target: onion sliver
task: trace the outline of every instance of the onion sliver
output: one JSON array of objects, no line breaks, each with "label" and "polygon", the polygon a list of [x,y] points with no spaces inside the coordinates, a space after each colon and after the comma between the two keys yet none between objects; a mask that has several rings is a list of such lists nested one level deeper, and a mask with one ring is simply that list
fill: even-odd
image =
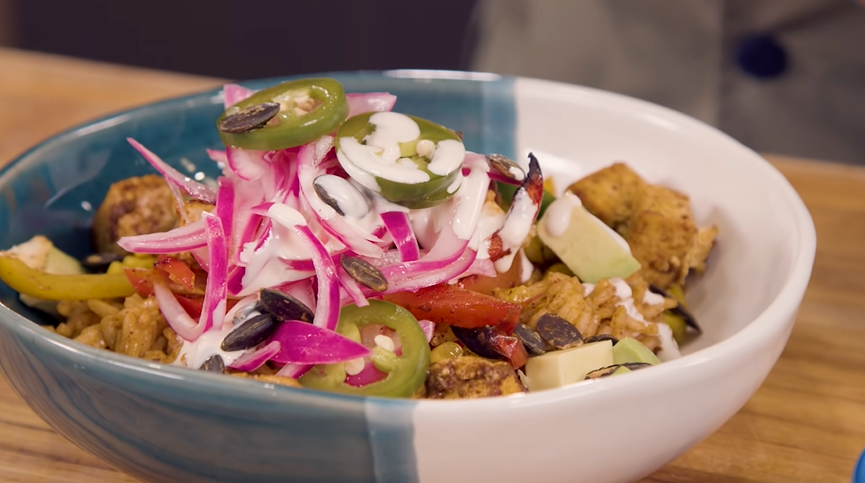
[{"label": "onion sliver", "polygon": [[279,324],[271,339],[279,342],[282,346],[282,350],[272,358],[275,362],[282,363],[315,364],[328,364],[346,361],[370,355],[371,351],[361,344],[350,339],[334,331],[321,328],[305,322],[288,320]]},{"label": "onion sliver", "polygon": [[411,229],[408,214],[404,212],[396,211],[382,213],[381,217],[396,246],[400,253],[402,262],[409,262],[417,260],[420,255],[417,239]]},{"label": "onion sliver", "polygon": [[193,250],[207,246],[207,241],[204,220],[197,221],[165,232],[141,235],[121,237],[117,242],[120,247],[132,253],[159,254],[170,254]]},{"label": "onion sliver", "polygon": [[208,258],[208,277],[199,325],[204,324],[206,330],[212,327],[216,330],[220,330],[224,320],[226,306],[228,265],[228,248],[221,220],[217,216],[204,212],[201,217],[205,222],[207,236]]},{"label": "onion sliver", "polygon": [[245,372],[250,372],[256,370],[279,353],[282,347],[279,341],[273,340],[265,346],[253,351],[245,353],[239,357],[229,365],[230,368]]},{"label": "onion sliver", "polygon": [[246,99],[252,95],[254,91],[237,84],[226,84],[223,86],[224,106],[226,109]]},{"label": "onion sliver", "polygon": [[127,138],[128,142],[165,178],[167,182],[172,183],[182,189],[191,196],[207,203],[214,203],[216,199],[216,190],[213,188],[200,183],[189,177],[184,175],[168,164],[141,144],[132,138]]},{"label": "onion sliver", "polygon": [[348,117],[369,112],[376,112],[391,111],[397,100],[397,96],[387,93],[351,93],[346,95],[346,100],[349,107],[349,112]]}]

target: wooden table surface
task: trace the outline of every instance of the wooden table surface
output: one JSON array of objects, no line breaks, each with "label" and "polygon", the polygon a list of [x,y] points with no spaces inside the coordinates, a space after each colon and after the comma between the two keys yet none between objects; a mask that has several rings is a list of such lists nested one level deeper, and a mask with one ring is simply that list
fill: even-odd
[{"label": "wooden table surface", "polygon": [[[856,458],[865,445],[865,274],[865,168],[815,161],[766,156],[796,187],[814,218],[819,239],[813,275],[788,346],[764,384],[739,413],[713,435],[662,470],[645,479],[643,483],[849,482]],[[218,80],[116,66],[0,48],[0,164],[5,163],[30,146],[64,128],[112,112],[151,101],[217,86]],[[24,404],[0,375],[0,482],[28,482],[127,483],[135,481],[81,450],[53,431]]]}]

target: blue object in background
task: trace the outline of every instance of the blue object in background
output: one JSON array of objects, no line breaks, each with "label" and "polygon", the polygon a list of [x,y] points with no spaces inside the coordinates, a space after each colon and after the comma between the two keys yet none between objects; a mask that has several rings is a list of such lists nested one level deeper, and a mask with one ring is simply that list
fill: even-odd
[{"label": "blue object in background", "polygon": [[854,468],[853,472],[853,476],[852,483],[865,483],[865,451],[863,451],[858,460]]},{"label": "blue object in background", "polygon": [[756,34],[744,38],[739,44],[736,56],[737,63],[742,70],[751,76],[762,79],[773,79],[779,77],[788,69],[788,56],[786,51],[780,43],[772,36],[768,34]]}]

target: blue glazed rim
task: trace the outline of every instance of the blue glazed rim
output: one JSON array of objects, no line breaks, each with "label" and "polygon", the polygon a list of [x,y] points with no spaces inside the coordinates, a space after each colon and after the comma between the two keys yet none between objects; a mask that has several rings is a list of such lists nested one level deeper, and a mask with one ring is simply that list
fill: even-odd
[{"label": "blue glazed rim", "polygon": [[[156,377],[162,380],[182,381],[184,386],[195,388],[233,387],[257,393],[290,399],[298,398],[364,405],[366,401],[376,401],[381,404],[396,405],[407,408],[418,403],[415,399],[349,395],[303,388],[266,384],[251,379],[228,377],[173,365],[152,362],[90,347],[44,329],[36,322],[0,302],[0,319],[8,319],[10,330],[16,331],[43,346],[48,345],[53,350],[71,357],[83,358],[86,362],[99,364],[101,368],[118,376],[132,369],[142,377]],[[77,124],[49,136],[13,158],[0,171],[0,184],[5,178],[16,175],[16,171],[28,168],[27,160],[40,151],[87,131],[98,130],[103,124],[114,122],[133,114],[221,96],[222,89],[222,85],[216,88],[203,90],[155,101],[116,111]],[[399,78],[411,82],[450,81],[490,82],[504,82],[512,85],[516,77],[480,72],[436,70],[399,69],[380,71],[371,70],[351,71],[338,71],[223,82],[234,83],[257,89],[292,79],[313,77],[364,78]]]}]

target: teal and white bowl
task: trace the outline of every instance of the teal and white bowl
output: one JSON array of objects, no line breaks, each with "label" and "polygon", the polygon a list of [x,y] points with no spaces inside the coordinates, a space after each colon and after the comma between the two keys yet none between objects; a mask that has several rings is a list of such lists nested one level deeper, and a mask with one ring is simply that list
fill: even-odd
[{"label": "teal and white bowl", "polygon": [[[491,399],[455,401],[365,399],[272,385],[157,364],[86,347],[37,327],[38,315],[20,304],[9,287],[0,286],[0,366],[17,392],[49,424],[73,442],[125,472],[149,482],[484,482],[630,482],[654,471],[721,427],[759,387],[784,347],[810,275],[815,249],[815,233],[808,211],[786,180],[758,155],[709,126],[659,106],[602,91],[537,80],[441,71],[335,74],[349,92],[388,91],[398,96],[397,111],[423,116],[463,132],[468,150],[521,156],[532,150],[559,185],[618,160],[625,160],[651,181],[663,183],[690,194],[699,224],[717,223],[721,230],[708,273],[694,282],[689,297],[705,333],[683,349],[684,357],[647,370],[544,392]],[[0,172],[0,247],[8,247],[40,232],[79,257],[89,252],[89,221],[111,182],[152,171],[124,140],[131,135],[177,167],[214,174],[204,149],[220,147],[213,121],[223,109],[220,92],[209,92],[138,108],[65,132],[33,148]],[[278,80],[247,82],[250,88],[262,88]]]}]

